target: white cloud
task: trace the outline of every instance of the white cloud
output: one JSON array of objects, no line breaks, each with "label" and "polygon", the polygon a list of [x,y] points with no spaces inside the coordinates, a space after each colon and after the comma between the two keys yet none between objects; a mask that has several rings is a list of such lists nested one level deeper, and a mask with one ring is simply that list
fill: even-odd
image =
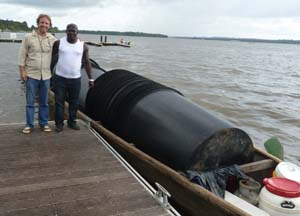
[{"label": "white cloud", "polygon": [[93,30],[136,31],[154,33],[160,33],[175,36],[212,36],[265,38],[280,39],[278,38],[293,39],[300,39],[300,14],[298,15],[300,5],[300,1],[292,0],[280,0],[276,1],[266,0],[254,0],[250,1],[234,0],[221,1],[219,0],[200,0],[196,1],[192,0],[169,0],[165,1],[161,0],[98,0],[92,1],[88,0],[82,1],[61,1],[55,0],[47,5],[42,1],[28,1],[22,0],[6,1],[0,0],[0,4],[1,10],[0,19],[10,19],[20,21],[26,21],[30,25],[35,24],[36,16],[40,13],[47,13],[52,17],[54,26],[64,29],[67,24],[71,22],[77,23],[80,29]]},{"label": "white cloud", "polygon": [[[67,0],[63,1],[57,0],[52,0],[51,2],[47,2],[50,4],[45,3],[45,1],[29,0],[0,0],[0,3],[12,4],[16,5],[31,6],[39,8],[55,8],[59,9],[62,7],[66,7],[70,8],[75,7],[82,7],[91,6],[95,5],[95,1],[89,0]],[[100,3],[103,1],[97,1]]]}]

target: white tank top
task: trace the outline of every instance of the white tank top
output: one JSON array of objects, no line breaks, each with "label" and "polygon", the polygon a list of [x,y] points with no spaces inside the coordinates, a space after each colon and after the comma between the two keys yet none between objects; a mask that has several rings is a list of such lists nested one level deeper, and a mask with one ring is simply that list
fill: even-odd
[{"label": "white tank top", "polygon": [[56,74],[65,78],[77,78],[81,77],[81,68],[83,52],[84,42],[83,42],[78,39],[76,43],[73,44],[68,42],[66,37],[64,37],[60,39],[59,50],[59,56],[58,61],[56,67]]}]

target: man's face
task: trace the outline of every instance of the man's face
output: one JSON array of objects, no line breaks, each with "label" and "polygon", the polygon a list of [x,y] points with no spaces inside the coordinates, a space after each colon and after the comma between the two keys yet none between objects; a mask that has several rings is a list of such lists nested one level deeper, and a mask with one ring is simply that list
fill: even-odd
[{"label": "man's face", "polygon": [[49,30],[50,26],[50,21],[46,18],[48,17],[43,17],[39,19],[38,28],[41,33],[45,33]]},{"label": "man's face", "polygon": [[77,35],[78,31],[76,27],[77,26],[71,25],[69,25],[66,30],[67,35],[67,39],[71,41],[75,41],[77,39]]}]

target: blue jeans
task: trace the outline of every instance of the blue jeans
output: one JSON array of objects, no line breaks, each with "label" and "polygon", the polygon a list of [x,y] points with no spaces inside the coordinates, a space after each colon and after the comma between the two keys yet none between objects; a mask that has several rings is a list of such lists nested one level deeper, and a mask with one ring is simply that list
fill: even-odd
[{"label": "blue jeans", "polygon": [[34,118],[35,106],[34,108],[35,96],[38,89],[39,101],[38,123],[41,127],[47,125],[48,125],[49,110],[48,103],[48,94],[50,83],[50,79],[46,80],[38,80],[27,77],[26,84],[26,126],[29,127],[33,128],[34,126]]},{"label": "blue jeans", "polygon": [[61,128],[63,127],[64,123],[63,124],[64,118],[64,105],[66,98],[69,103],[69,114],[68,125],[72,125],[76,124],[76,117],[78,106],[79,100],[79,96],[81,85],[81,78],[77,78],[73,79],[61,77],[62,76],[55,75],[54,80],[55,102],[55,121],[56,127]]}]

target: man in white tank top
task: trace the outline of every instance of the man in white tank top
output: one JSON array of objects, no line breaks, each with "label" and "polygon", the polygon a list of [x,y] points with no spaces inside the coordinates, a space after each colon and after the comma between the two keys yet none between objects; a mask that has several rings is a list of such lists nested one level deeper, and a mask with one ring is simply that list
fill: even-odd
[{"label": "man in white tank top", "polygon": [[80,127],[76,123],[76,115],[78,107],[79,96],[81,85],[81,66],[83,62],[84,64],[87,75],[89,78],[89,86],[93,88],[92,69],[91,65],[89,61],[88,46],[77,37],[78,29],[77,25],[73,24],[68,24],[66,30],[67,36],[62,38],[54,43],[52,55],[53,59],[58,54],[58,61],[56,66],[56,70],[54,78],[55,106],[55,116],[56,132],[60,132],[63,130],[64,122],[64,105],[66,97],[68,95],[69,109],[68,127],[75,130],[80,130]]}]

